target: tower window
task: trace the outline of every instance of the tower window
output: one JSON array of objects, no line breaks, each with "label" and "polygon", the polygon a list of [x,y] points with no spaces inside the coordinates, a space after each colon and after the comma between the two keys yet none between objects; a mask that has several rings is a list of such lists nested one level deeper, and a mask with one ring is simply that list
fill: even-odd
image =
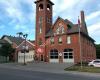
[{"label": "tower window", "polygon": [[43,17],[41,17],[43,16],[39,17],[39,23],[43,23],[42,22]]},{"label": "tower window", "polygon": [[43,9],[43,4],[40,4],[39,7],[39,11],[42,11]]},{"label": "tower window", "polygon": [[50,9],[50,5],[48,3],[47,8],[48,12]]},{"label": "tower window", "polygon": [[39,24],[39,33],[42,33],[42,24]]},{"label": "tower window", "polygon": [[51,23],[51,19],[47,17],[47,23]]}]

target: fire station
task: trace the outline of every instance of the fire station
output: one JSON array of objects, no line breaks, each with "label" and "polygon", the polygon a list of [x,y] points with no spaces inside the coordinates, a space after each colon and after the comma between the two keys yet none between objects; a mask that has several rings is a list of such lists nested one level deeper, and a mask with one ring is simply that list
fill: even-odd
[{"label": "fire station", "polygon": [[[67,63],[69,62],[76,63],[80,62],[80,60],[84,61],[88,61],[96,58],[96,50],[94,42],[95,42],[94,39],[91,38],[88,33],[87,26],[85,20],[85,18],[84,11],[80,11],[80,18],[78,19],[76,24],[75,24],[69,20],[68,19],[64,19],[60,17],[59,16],[53,24],[53,9],[54,3],[49,0],[37,0],[35,1],[36,7],[36,38],[35,42],[36,48],[35,47],[36,53],[34,54],[36,54],[40,61],[50,62],[63,63]],[[74,13],[73,14],[74,16]]]}]

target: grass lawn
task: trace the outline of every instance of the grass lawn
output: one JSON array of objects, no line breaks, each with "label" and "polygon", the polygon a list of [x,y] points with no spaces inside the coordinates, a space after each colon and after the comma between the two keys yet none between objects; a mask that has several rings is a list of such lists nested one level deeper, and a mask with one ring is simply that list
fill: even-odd
[{"label": "grass lawn", "polygon": [[100,68],[93,67],[89,66],[84,66],[83,65],[82,70],[80,66],[75,65],[73,66],[72,66],[68,68],[65,69],[65,71],[72,71],[85,72],[96,73],[100,73]]}]

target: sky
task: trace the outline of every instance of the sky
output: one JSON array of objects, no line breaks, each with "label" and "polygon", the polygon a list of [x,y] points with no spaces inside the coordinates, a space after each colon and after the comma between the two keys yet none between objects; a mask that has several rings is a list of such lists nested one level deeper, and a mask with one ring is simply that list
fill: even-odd
[{"label": "sky", "polygon": [[[2,37],[4,35],[8,35],[17,36],[16,33],[21,32],[23,32],[25,34],[29,34],[28,37],[28,39],[33,40],[35,40],[35,17],[36,13],[35,15],[36,8],[34,2],[36,0],[0,0],[0,37]],[[100,44],[100,0],[51,0],[55,5],[53,7],[53,21],[54,23],[58,16],[62,17],[64,19],[68,19],[74,23],[75,25],[78,21],[77,20],[80,15],[80,11],[83,10],[85,13],[85,19],[87,26],[89,34],[96,42],[98,44]]]}]

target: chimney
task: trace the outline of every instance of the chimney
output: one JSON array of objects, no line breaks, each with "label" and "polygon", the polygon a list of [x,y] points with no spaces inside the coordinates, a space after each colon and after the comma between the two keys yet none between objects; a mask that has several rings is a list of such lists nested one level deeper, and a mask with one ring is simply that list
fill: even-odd
[{"label": "chimney", "polygon": [[84,11],[81,11],[81,23],[84,23],[85,22],[85,18]]}]

